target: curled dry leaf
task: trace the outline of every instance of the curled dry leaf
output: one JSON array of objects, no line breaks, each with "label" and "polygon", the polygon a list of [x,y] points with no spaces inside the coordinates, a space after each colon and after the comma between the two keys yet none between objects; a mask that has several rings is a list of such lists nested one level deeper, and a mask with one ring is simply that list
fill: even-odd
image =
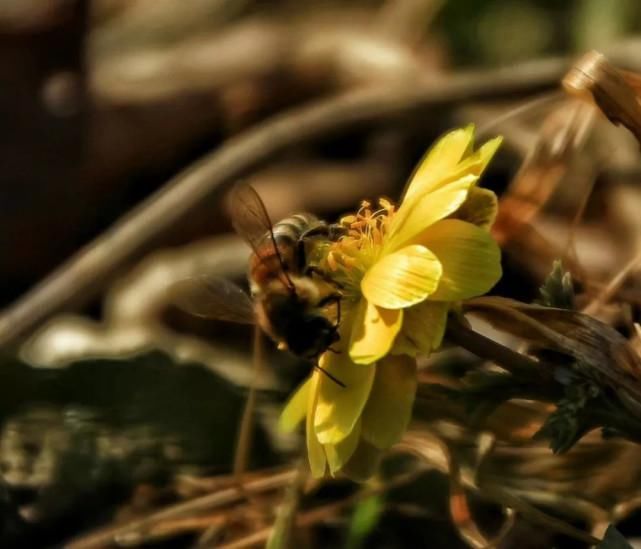
[{"label": "curled dry leaf", "polygon": [[[24,342],[20,352],[22,359],[32,365],[44,368],[63,368],[77,361],[100,358],[105,359],[119,359],[147,352],[152,349],[163,351],[178,363],[199,363],[205,365],[224,378],[242,386],[247,386],[253,378],[246,356],[237,350],[221,344],[210,338],[204,338],[181,332],[166,322],[164,315],[169,305],[173,305],[168,290],[173,283],[206,273],[222,277],[238,275],[244,270],[247,258],[247,249],[238,239],[222,237],[190,244],[186,246],[154,253],[146,258],[110,289],[104,300],[104,316],[99,322],[77,315],[60,315],[53,318]],[[260,387],[274,387],[275,380],[271,371],[262,372],[258,383]]]},{"label": "curled dry leaf", "polygon": [[563,80],[563,87],[569,94],[594,102],[609,120],[616,124],[621,124],[631,131],[641,144],[641,108],[638,92],[641,88],[641,74],[623,71],[612,65],[604,55],[596,51],[591,51],[574,64]]},{"label": "curled dry leaf", "polygon": [[465,305],[465,310],[480,315],[498,329],[519,337],[533,345],[571,357],[582,375],[600,385],[613,389],[630,411],[637,416],[641,416],[641,360],[627,340],[613,328],[587,315],[575,311],[525,304],[514,300],[497,297],[483,297],[468,301]]}]

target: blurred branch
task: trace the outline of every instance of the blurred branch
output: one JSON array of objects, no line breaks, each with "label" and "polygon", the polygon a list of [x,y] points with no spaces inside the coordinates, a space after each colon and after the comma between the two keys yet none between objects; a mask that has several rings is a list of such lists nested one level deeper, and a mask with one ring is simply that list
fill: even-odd
[{"label": "blurred branch", "polygon": [[[226,543],[224,547],[231,548],[251,547],[268,540],[275,528],[274,524],[264,527],[262,521],[256,521],[253,513],[248,511],[252,508],[245,505],[241,491],[237,486],[227,487],[223,484],[216,491],[177,505],[172,505],[138,520],[108,528],[73,539],[64,546],[68,549],[97,549],[126,541],[128,547],[141,546],[163,536],[180,531],[206,530],[208,526],[224,525],[225,520],[242,517],[247,520],[250,532]],[[363,488],[340,500],[292,514],[293,527],[304,528],[325,521],[345,509],[371,496],[383,493],[412,482],[425,473],[426,468],[420,465],[407,472],[400,474],[386,482]],[[280,473],[262,472],[260,478],[247,481],[243,489],[250,494],[262,494],[265,498],[267,492],[289,487],[298,482],[299,471],[290,470]],[[219,540],[215,540],[213,546],[206,542],[197,547],[223,547]],[[287,496],[273,494],[287,506]],[[272,498],[268,502],[276,508],[277,502]],[[216,514],[213,509],[228,506]]]},{"label": "blurred branch", "polygon": [[641,263],[641,251],[633,257],[626,265],[622,267],[619,271],[605,287],[601,289],[597,295],[583,308],[582,312],[589,315],[594,315],[598,313],[601,307],[607,303],[618,291],[625,282],[628,277],[638,268]]},{"label": "blurred branch", "polygon": [[[460,495],[463,488],[470,489],[508,509],[516,511],[521,515],[534,523],[583,541],[590,544],[598,543],[598,539],[562,520],[543,512],[523,499],[516,496],[500,486],[492,482],[485,481],[468,472],[467,474],[461,474],[458,480],[460,484],[459,489],[454,491],[454,495]],[[440,448],[440,458],[446,462],[448,471],[458,475],[456,462],[447,444],[432,437],[418,437],[412,433],[407,433],[402,442],[398,444],[396,448],[414,455],[429,464],[434,464],[434,451]],[[465,512],[462,506],[456,509],[462,513],[461,520]],[[455,501],[453,505],[458,506],[460,502]],[[449,470],[454,465],[454,471]],[[472,517],[466,517],[466,521]]]},{"label": "blurred branch", "polygon": [[372,88],[352,91],[283,113],[235,137],[182,172],[70,259],[0,316],[0,345],[9,343],[30,330],[66,304],[72,297],[78,299],[98,290],[100,286],[117,268],[145,245],[178,222],[205,198],[215,192],[221,193],[232,185],[234,181],[292,147],[349,129],[356,125],[384,121],[469,100],[530,94],[554,86],[565,70],[567,61],[558,58],[531,62],[508,68],[463,72],[441,80],[421,80],[412,87]]},{"label": "blurred branch", "polygon": [[[308,527],[331,518],[344,509],[372,496],[387,492],[404,485],[411,483],[427,471],[425,467],[419,466],[408,472],[400,474],[396,477],[384,483],[363,488],[343,499],[302,512],[295,517],[296,527]],[[268,540],[274,526],[270,526],[222,546],[217,546],[221,549],[237,549],[253,547]]]},{"label": "blurred branch", "polygon": [[291,147],[352,128],[356,125],[392,119],[431,108],[441,107],[465,100],[530,93],[552,86],[562,71],[563,63],[555,62],[524,63],[521,67],[462,73],[441,82],[421,82],[412,87],[404,85],[386,89],[372,88],[353,91],[286,112],[235,137],[179,174],[61,266],[0,316],[0,344],[8,344],[34,327],[66,304],[70,299],[96,292],[105,279],[143,246],[174,225],[210,194],[226,190],[239,178]]},{"label": "blurred branch", "polygon": [[0,2],[0,33],[13,33],[17,35],[20,33],[45,31],[55,26],[62,19],[71,16],[72,12],[80,6],[81,2],[76,0],[72,1],[62,0],[32,0],[28,2]]},{"label": "blurred branch", "polygon": [[120,539],[141,533],[159,523],[170,519],[174,519],[203,511],[208,512],[217,507],[235,502],[243,498],[243,492],[254,493],[259,493],[280,488],[289,484],[296,476],[296,471],[291,470],[245,482],[242,492],[236,485],[186,502],[171,506],[138,520],[122,525],[110,528],[72,540],[64,546],[68,549],[96,549],[110,545]]},{"label": "blurred branch", "polygon": [[383,33],[397,37],[405,42],[418,42],[422,37],[444,4],[444,0],[386,0],[380,9],[378,25]]},{"label": "blurred branch", "polygon": [[220,277],[235,279],[244,275],[249,251],[239,237],[229,235],[195,242],[182,247],[159,250],[150,254],[108,289],[103,298],[102,319],[97,321],[77,315],[67,314],[55,317],[34,332],[21,344],[20,355],[25,361],[33,366],[48,368],[63,368],[73,363],[99,358],[111,358],[120,359],[156,349],[170,356],[177,364],[196,363],[204,365],[220,376],[237,386],[246,387],[253,383],[261,389],[273,388],[276,384],[272,369],[264,369],[258,378],[253,375],[246,354],[213,338],[203,338],[179,329],[171,319],[171,296],[166,289],[174,282],[205,273]]},{"label": "blurred branch", "polygon": [[592,545],[600,542],[600,540],[555,517],[551,516],[525,501],[511,494],[502,487],[481,485],[480,490],[483,495],[491,499],[517,511],[534,523],[542,525],[571,537],[578,539]]}]

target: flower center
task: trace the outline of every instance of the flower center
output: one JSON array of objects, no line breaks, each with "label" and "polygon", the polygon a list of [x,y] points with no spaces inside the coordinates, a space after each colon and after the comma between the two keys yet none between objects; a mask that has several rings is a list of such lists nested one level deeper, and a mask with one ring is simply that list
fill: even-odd
[{"label": "flower center", "polygon": [[367,271],[375,262],[380,254],[392,218],[395,212],[395,206],[385,198],[379,198],[378,203],[378,209],[374,209],[372,203],[363,201],[359,210],[354,214],[340,218],[339,225],[345,229],[346,233],[335,242],[330,245],[324,260],[324,267],[343,288],[344,298],[356,300],[360,297],[360,282]]}]

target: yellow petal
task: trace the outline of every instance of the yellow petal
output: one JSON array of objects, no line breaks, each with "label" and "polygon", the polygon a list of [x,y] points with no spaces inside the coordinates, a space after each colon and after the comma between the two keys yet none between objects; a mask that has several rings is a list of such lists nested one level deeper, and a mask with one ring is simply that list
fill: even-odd
[{"label": "yellow petal", "polygon": [[353,321],[351,336],[349,343],[349,355],[352,361],[358,364],[371,364],[389,352],[402,325],[403,311],[399,310],[382,309],[362,298]]},{"label": "yellow petal", "polygon": [[361,434],[362,438],[376,447],[382,449],[387,449],[400,440],[406,430],[410,420],[417,386],[416,361],[409,357],[401,355],[386,357],[377,364],[376,375],[370,396],[362,415]]},{"label": "yellow petal", "polygon": [[289,400],[281,413],[278,425],[280,431],[287,433],[292,432],[305,417],[307,413],[309,399],[312,382],[311,376],[298,388]]},{"label": "yellow petal", "polygon": [[386,309],[398,309],[408,307],[422,301],[435,290],[438,285],[442,270],[439,262],[435,255],[426,247],[418,245],[411,245],[389,254],[385,255],[374,264],[366,273],[361,282],[362,293],[369,302]]},{"label": "yellow petal", "polygon": [[487,166],[502,143],[502,137],[498,136],[488,141],[476,151],[463,159],[456,167],[453,171],[452,179],[458,178],[464,175],[471,174],[476,175],[480,177]]},{"label": "yellow petal", "polygon": [[327,459],[332,476],[336,475],[344,466],[353,455],[358,445],[360,438],[361,424],[359,420],[350,434],[340,442],[334,445],[330,444],[324,446]]},{"label": "yellow petal", "polygon": [[[428,165],[426,166],[422,184],[416,186],[411,184],[395,217],[390,228],[385,248],[390,251],[407,244],[409,239],[426,227],[456,211],[466,199],[465,189],[470,190],[481,175],[501,144],[503,138],[497,137],[487,142],[474,153],[468,155],[469,149],[462,152],[465,132],[470,132],[468,145],[470,148],[473,129],[465,129],[448,135],[459,136],[452,139],[452,153],[448,154],[444,151],[439,155],[440,161],[434,163],[433,177]],[[461,162],[453,163],[453,158],[458,158]],[[448,140],[444,138],[444,145],[448,145]],[[418,171],[422,172],[423,168],[422,164]],[[436,148],[442,147],[440,141]]]},{"label": "yellow petal", "polygon": [[318,388],[318,400],[315,411],[314,428],[318,441],[323,444],[336,444],[343,440],[351,433],[363,410],[371,389],[375,372],[375,365],[358,365],[353,362],[345,350],[338,354],[327,352],[322,355],[319,362],[320,367],[342,382],[345,386],[341,386],[321,372],[314,372],[321,375]]},{"label": "yellow petal", "polygon": [[423,194],[409,201],[405,199],[392,220],[384,246],[384,252],[389,253],[409,244],[415,237],[436,222],[448,216],[454,212],[465,202],[469,190],[478,181],[478,175],[472,174],[467,174],[439,188],[433,192]]},{"label": "yellow petal", "polygon": [[434,190],[459,162],[469,150],[472,144],[474,132],[474,125],[469,125],[465,128],[452,131],[444,136],[427,152],[410,178],[408,185],[404,194],[403,201],[408,199]]},{"label": "yellow petal", "polygon": [[473,187],[469,192],[467,198],[460,208],[453,214],[453,217],[473,224],[483,228],[489,230],[495,221],[498,210],[498,200],[496,194],[490,190],[477,187]]},{"label": "yellow petal", "polygon": [[357,447],[351,458],[341,470],[342,475],[356,482],[363,482],[369,479],[377,470],[383,456],[384,452],[370,444],[361,438]]},{"label": "yellow petal", "polygon": [[439,348],[444,336],[449,306],[448,302],[432,301],[428,300],[404,311],[403,326],[394,343],[391,354],[404,354],[414,357],[418,354],[429,356],[431,352]]},{"label": "yellow petal", "polygon": [[320,379],[320,372],[314,371],[311,376],[310,393],[310,397],[308,400],[308,405],[306,427],[306,437],[308,458],[312,475],[316,478],[320,478],[325,475],[326,465],[326,459],[324,449],[322,445],[318,440],[314,428],[314,423],[316,407],[318,399],[318,387]]},{"label": "yellow petal", "polygon": [[443,272],[437,289],[429,298],[430,300],[453,301],[465,299],[484,294],[494,286],[501,276],[500,248],[487,231],[469,223],[455,219],[447,219],[435,224],[417,239],[437,256],[443,267]]}]

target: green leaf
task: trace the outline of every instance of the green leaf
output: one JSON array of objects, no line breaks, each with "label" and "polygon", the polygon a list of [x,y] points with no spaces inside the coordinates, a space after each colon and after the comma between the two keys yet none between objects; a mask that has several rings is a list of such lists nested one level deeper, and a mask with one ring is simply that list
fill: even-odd
[{"label": "green leaf", "polygon": [[552,270],[539,290],[540,297],[536,302],[545,306],[571,310],[575,309],[574,292],[572,278],[569,272],[564,270],[561,260],[555,260],[553,264]]},{"label": "green leaf", "polygon": [[632,545],[628,543],[622,534],[618,531],[614,525],[609,525],[607,529],[604,537],[602,541],[598,545],[596,549],[633,549]]},{"label": "green leaf", "polygon": [[359,549],[363,547],[367,537],[375,527],[383,508],[383,500],[381,496],[371,496],[361,501],[354,510],[351,521],[347,537],[346,549]]},{"label": "green leaf", "polygon": [[563,453],[567,451],[587,432],[595,426],[590,422],[587,412],[592,400],[599,396],[600,392],[597,386],[589,382],[578,385],[571,385],[565,388],[565,397],[557,403],[557,409],[549,415],[542,427],[534,436],[535,439],[550,439],[550,446],[554,453]]},{"label": "green leaf", "polygon": [[283,501],[276,511],[276,519],[264,549],[285,549],[294,546],[293,541],[296,515],[298,510],[304,477],[300,471],[290,485],[286,489]]}]

